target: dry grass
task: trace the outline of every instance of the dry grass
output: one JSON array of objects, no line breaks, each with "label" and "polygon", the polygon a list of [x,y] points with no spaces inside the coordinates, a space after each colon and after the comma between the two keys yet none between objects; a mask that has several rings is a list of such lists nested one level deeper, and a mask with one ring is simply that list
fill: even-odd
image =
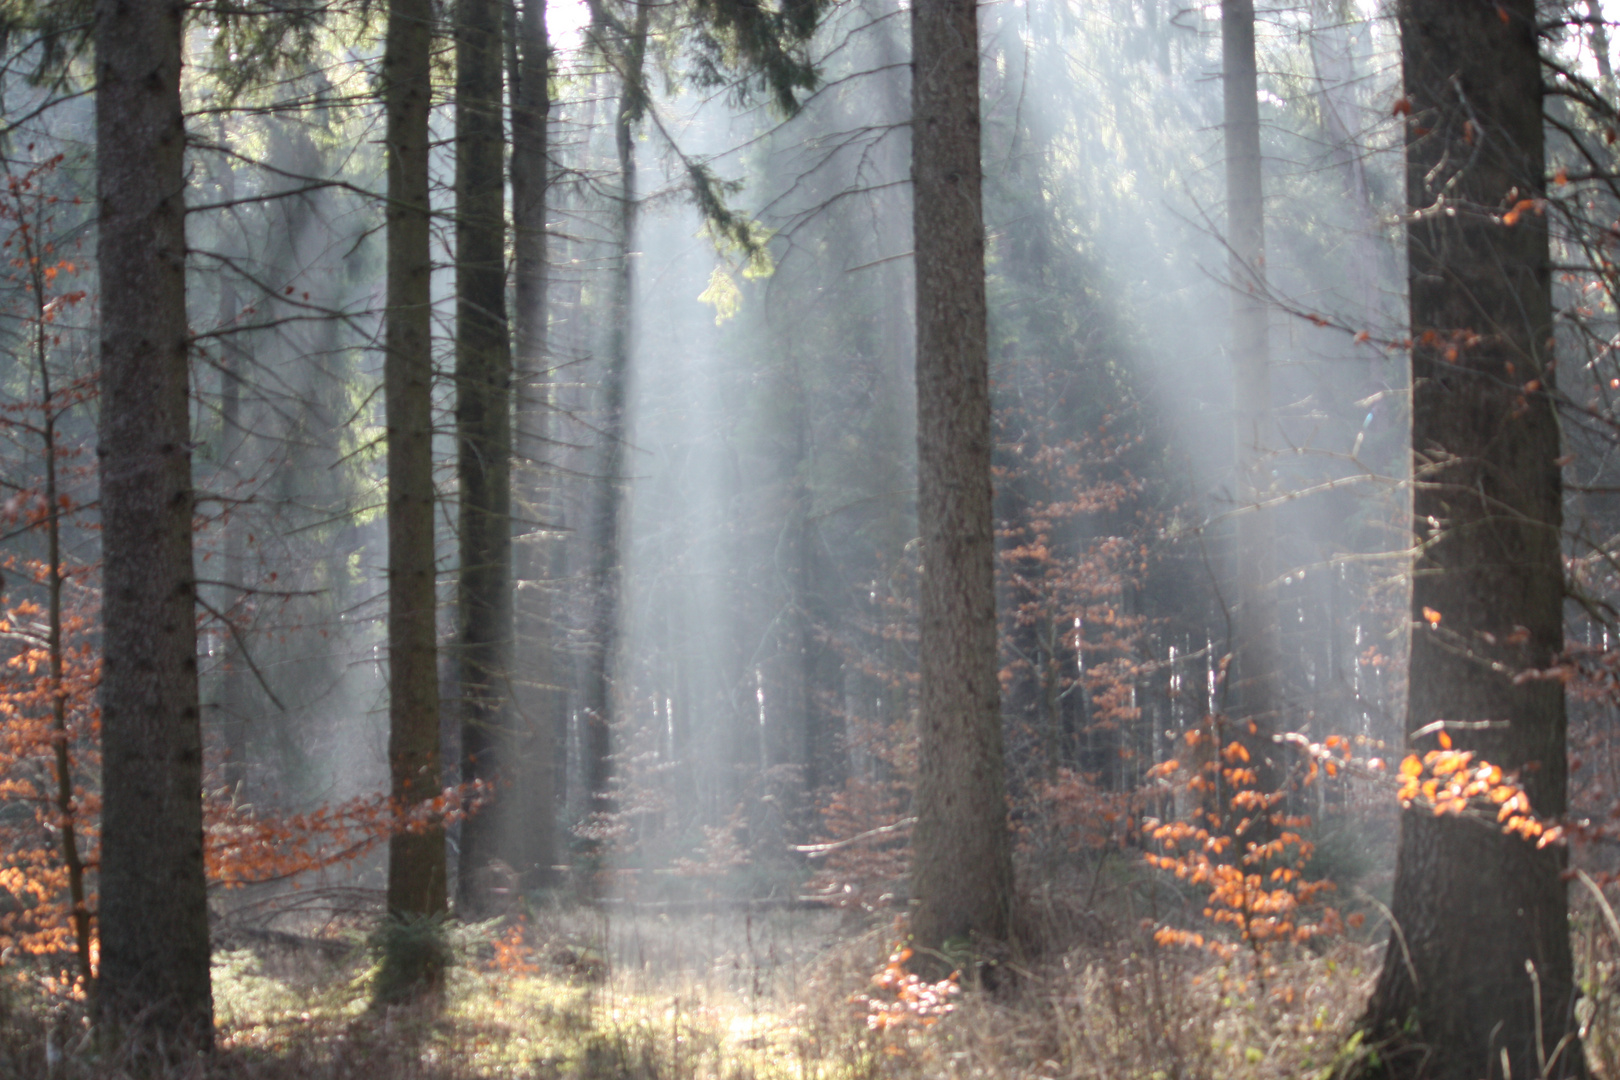
[{"label": "dry grass", "polygon": [[[497,925],[463,931],[457,946],[464,962],[454,969],[443,1009],[369,1009],[367,989],[375,973],[361,950],[343,962],[238,949],[216,957],[217,1054],[164,1070],[164,1077],[278,1080],[528,1078],[582,1080],[903,1080],[930,1077],[1154,1079],[1305,1077],[1330,1065],[1376,970],[1377,956],[1369,947],[1346,942],[1274,963],[1262,981],[1249,958],[1229,963],[1152,947],[1139,931],[1027,964],[1005,961],[993,990],[968,988],[955,1011],[936,1024],[872,1029],[854,996],[863,993],[890,950],[892,928],[849,928],[833,913],[625,915],[551,911],[532,920],[529,941],[538,972],[505,973],[490,965]],[[75,1016],[13,992],[0,1041],[0,1075],[90,1080],[141,1075],[134,1062],[96,1048]],[[47,1043],[61,1048],[55,1067],[47,1065]]]},{"label": "dry grass", "polygon": [[[1040,959],[1003,958],[986,977],[970,972],[955,1010],[934,1025],[870,1026],[862,997],[892,948],[893,924],[852,924],[831,912],[612,914],[555,908],[529,917],[525,949],[499,968],[497,942],[511,927],[495,923],[456,932],[458,956],[441,1008],[370,1008],[373,962],[359,945],[345,958],[320,950],[237,948],[216,956],[217,1053],[160,1071],[164,1080],[473,1080],[933,1080],[1278,1080],[1329,1075],[1376,976],[1381,950],[1366,942],[1339,940],[1261,960],[1247,953],[1231,961],[1153,945],[1132,904],[1120,902],[1110,911],[1049,916]],[[75,1011],[9,980],[0,1008],[0,1077],[96,1080],[153,1075],[119,1053],[97,1049]],[[1596,1076],[1620,1078],[1620,950],[1602,910],[1589,903],[1576,909],[1575,938],[1588,1057]],[[514,958],[532,970],[510,970]]]}]

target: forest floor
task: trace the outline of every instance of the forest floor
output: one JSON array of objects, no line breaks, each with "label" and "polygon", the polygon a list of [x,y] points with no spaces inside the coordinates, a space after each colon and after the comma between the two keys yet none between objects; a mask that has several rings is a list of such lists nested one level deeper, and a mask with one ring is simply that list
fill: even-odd
[{"label": "forest floor", "polygon": [[[350,933],[351,949],[315,948],[296,935],[218,951],[214,962],[218,1052],[161,1073],[165,1080],[474,1080],[921,1080],[935,1077],[998,1080],[1260,1080],[1328,1077],[1340,1060],[1383,956],[1369,941],[1325,940],[1265,958],[1244,950],[1231,957],[1154,944],[1148,927],[1122,919],[1072,926],[1071,942],[1034,959],[1007,958],[966,978],[960,993],[911,978],[897,956],[891,919],[857,919],[829,911],[601,911],[556,908],[451,931],[456,957],[442,1001],[432,1007],[372,1008],[369,995],[376,967],[360,933]],[[80,1010],[29,991],[14,967],[0,985],[0,1077],[103,1080],[140,1074],[89,1040]],[[1615,1077],[1617,1016],[1614,943],[1597,919],[1577,918],[1575,946],[1587,992],[1587,1050],[1596,1075]]]},{"label": "forest floor", "polygon": [[[576,910],[540,912],[520,922],[499,921],[454,931],[458,961],[438,1007],[374,1009],[368,1004],[373,962],[359,944],[344,958],[284,942],[220,951],[214,960],[218,1053],[167,1072],[165,1076],[254,1080],[473,1080],[909,1080],[926,1077],[1143,1080],[1312,1077],[1330,1072],[1378,968],[1379,949],[1346,940],[1261,963],[1247,952],[1227,961],[1200,952],[1156,947],[1143,929],[1103,934],[1030,962],[1002,959],[992,980],[969,975],[963,992],[931,995],[894,960],[893,928],[822,911],[613,913]],[[73,1010],[46,1011],[27,991],[12,989],[0,1040],[0,1076],[94,1078],[128,1075],[128,1065],[94,1050]]]}]

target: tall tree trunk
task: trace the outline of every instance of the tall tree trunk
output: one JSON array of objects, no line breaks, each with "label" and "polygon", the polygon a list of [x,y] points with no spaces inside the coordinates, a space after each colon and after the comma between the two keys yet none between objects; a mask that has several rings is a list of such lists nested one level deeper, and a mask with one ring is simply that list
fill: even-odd
[{"label": "tall tree trunk", "polygon": [[775,611],[768,625],[774,648],[760,671],[764,696],[763,755],[770,827],[764,835],[791,843],[803,843],[808,836],[806,780],[810,770],[813,679],[812,625],[809,613],[812,562],[810,552],[812,495],[807,474],[810,451],[809,419],[799,359],[789,349],[775,374],[772,398],[781,410],[771,416],[779,437],[773,441],[771,476],[767,539],[771,544],[765,578],[775,586],[770,595]]},{"label": "tall tree trunk", "polygon": [[[242,308],[234,277],[227,273],[219,278],[218,328],[225,334],[220,340],[220,438],[216,456],[217,488],[228,491],[236,474],[237,458],[245,448],[246,434],[241,415],[241,393],[247,366],[240,335]],[[247,658],[237,635],[226,629],[222,651],[221,676],[214,708],[223,743],[225,785],[235,799],[244,796],[247,768],[248,703]],[[226,509],[223,525],[224,587],[218,590],[219,613],[228,617],[245,584],[244,568],[245,540],[244,514]],[[221,201],[229,203],[237,197],[233,159],[222,153],[218,164]],[[224,116],[216,119],[215,138],[220,147],[228,145]]]},{"label": "tall tree trunk", "polygon": [[103,821],[100,891],[101,968],[97,1007],[102,1022],[171,1051],[211,1047],[213,1031],[201,801],[202,757],[195,621],[184,232],[184,128],[180,93],[182,5],[101,0],[96,9],[96,102],[101,332],[100,495],[104,573],[101,705],[103,749]]},{"label": "tall tree trunk", "polygon": [[[432,462],[429,179],[430,64],[434,15],[430,0],[390,0],[384,60],[388,194],[386,219],[387,265],[384,389],[386,415],[389,614],[389,754],[392,795],[405,809],[440,792],[439,697],[436,655],[436,608]],[[391,916],[408,919],[441,914],[447,908],[444,834],[439,828],[397,833],[390,841],[387,904]],[[430,973],[401,972],[395,985],[415,983]]]},{"label": "tall tree trunk", "polygon": [[[216,707],[224,745],[224,781],[233,798],[244,798],[247,773],[248,700],[247,657],[237,635],[227,630],[224,637],[221,679]],[[233,473],[233,456],[242,449],[246,436],[241,417],[241,391],[245,364],[237,336],[233,333],[223,339],[221,348],[220,449],[220,470],[226,482]],[[245,585],[245,521],[242,513],[227,511],[224,523],[224,568],[226,584],[220,611],[229,618],[230,606],[241,596],[236,590]],[[228,275],[220,281],[220,327],[231,330],[240,315],[240,304],[234,281]],[[233,184],[226,189],[225,198],[234,198]]]},{"label": "tall tree trunk", "polygon": [[[1413,753],[1434,748],[1433,726],[1444,724],[1454,745],[1521,777],[1537,814],[1560,815],[1566,804],[1565,704],[1560,682],[1514,676],[1553,664],[1563,645],[1559,429],[1551,396],[1552,320],[1547,220],[1519,201],[1540,198],[1544,189],[1542,98],[1534,0],[1468,3],[1451,0],[1404,0],[1400,8],[1405,95],[1411,106],[1406,143],[1415,529],[1408,732]],[[1382,1054],[1392,1075],[1476,1080],[1482,1076],[1581,1076],[1586,1071],[1576,1029],[1563,851],[1503,835],[1493,825],[1415,806],[1403,813],[1391,910],[1396,926],[1366,1022],[1373,1036],[1396,1041]]]},{"label": "tall tree trunk", "polygon": [[[1358,103],[1362,84],[1357,72],[1357,25],[1352,7],[1343,0],[1316,0],[1311,9],[1310,54],[1318,86],[1318,109],[1330,160],[1341,173],[1351,223],[1345,241],[1348,310],[1344,313],[1361,329],[1383,324],[1387,248],[1381,240],[1383,225],[1369,185],[1364,152],[1360,142]],[[1384,378],[1385,359],[1373,358],[1361,372],[1334,373],[1339,385],[1324,392],[1354,400],[1376,391]]]},{"label": "tall tree trunk", "polygon": [[516,64],[509,62],[513,87],[511,176],[515,265],[516,382],[513,497],[517,519],[514,545],[516,677],[515,687],[514,804],[512,809],[514,866],[527,881],[547,880],[556,861],[554,810],[558,735],[567,701],[558,660],[552,600],[557,544],[548,530],[556,511],[544,470],[553,406],[550,381],[546,218],[549,183],[549,84],[551,48],[546,27],[546,0],[524,0],[515,38]]},{"label": "tall tree trunk", "polygon": [[474,916],[488,912],[497,861],[510,864],[507,841],[512,757],[513,620],[511,554],[512,361],[506,310],[506,248],[502,107],[502,0],[456,0],[456,249],[457,285],[456,416],[458,443],[460,566],[458,585],[459,638],[457,655],[463,782],[478,780],[494,783],[493,802],[461,824],[458,897],[465,910]]},{"label": "tall tree trunk", "polygon": [[613,45],[622,86],[614,126],[620,181],[616,200],[617,218],[607,365],[602,388],[600,479],[592,533],[593,563],[590,578],[592,614],[582,698],[585,732],[585,784],[591,799],[590,812],[605,812],[611,809],[611,733],[621,573],[620,528],[624,499],[625,400],[632,343],[633,295],[632,252],[635,234],[637,189],[636,182],[635,131],[644,107],[643,73],[650,5],[638,2],[631,27],[617,29],[619,40]]},{"label": "tall tree trunk", "polygon": [[1272,512],[1258,508],[1269,489],[1267,452],[1272,429],[1268,315],[1265,297],[1265,244],[1253,0],[1221,0],[1228,223],[1227,228],[1233,290],[1232,313],[1236,490],[1239,507],[1236,542],[1237,582],[1228,702],[1235,718],[1252,722],[1259,731],[1254,739],[1260,788],[1269,791],[1275,787],[1275,770],[1264,766],[1272,745],[1265,736],[1275,724],[1279,690],[1274,523]]},{"label": "tall tree trunk", "polygon": [[912,5],[914,234],[917,326],[918,513],[921,544],[919,758],[912,877],[912,929],[919,944],[934,948],[970,933],[998,940],[1009,934],[1012,873],[1006,814],[999,696],[991,473],[991,430],[981,185],[978,24],[975,0],[918,0]]}]

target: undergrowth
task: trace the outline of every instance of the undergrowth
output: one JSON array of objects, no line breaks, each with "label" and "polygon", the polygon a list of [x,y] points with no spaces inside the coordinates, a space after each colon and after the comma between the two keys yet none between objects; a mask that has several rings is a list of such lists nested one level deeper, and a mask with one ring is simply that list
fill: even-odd
[{"label": "undergrowth", "polygon": [[[822,912],[673,915],[554,911],[452,931],[447,941],[455,956],[439,1000],[424,1005],[372,1006],[380,959],[357,931],[346,957],[266,948],[224,950],[215,957],[216,1053],[168,1069],[164,1080],[474,1080],[918,1080],[941,1077],[1031,1080],[1258,1080],[1326,1076],[1342,1054],[1382,957],[1372,942],[1339,937],[1263,957],[1246,950],[1224,959],[1205,951],[1156,945],[1150,927],[1096,916],[1036,961],[1008,955],[960,974],[961,991],[911,980],[891,921],[852,927],[846,915]],[[143,1075],[115,1050],[95,1046],[78,1005],[50,998],[9,967],[0,1006],[0,1076],[100,1080]],[[1576,920],[1593,1072],[1613,1078],[1620,1008],[1612,988],[1618,953],[1606,922],[1595,913]]]}]

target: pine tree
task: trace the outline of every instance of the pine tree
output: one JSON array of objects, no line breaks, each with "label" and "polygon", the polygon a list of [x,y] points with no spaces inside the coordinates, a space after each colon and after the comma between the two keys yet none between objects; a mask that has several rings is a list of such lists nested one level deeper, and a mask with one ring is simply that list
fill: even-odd
[{"label": "pine tree", "polygon": [[462,781],[483,780],[494,784],[493,803],[463,822],[460,835],[458,898],[467,915],[487,911],[494,863],[509,863],[504,820],[512,752],[513,621],[511,552],[512,364],[506,304],[506,236],[504,197],[502,109],[502,0],[459,0],[456,6],[456,421],[458,448],[460,567],[458,577],[458,642],[455,656],[461,725]]},{"label": "pine tree", "polygon": [[[1234,435],[1239,511],[1237,526],[1237,600],[1233,623],[1232,708],[1236,717],[1254,724],[1260,737],[1253,740],[1258,763],[1270,746],[1263,736],[1276,725],[1279,688],[1274,514],[1260,505],[1268,493],[1267,444],[1271,437],[1271,385],[1268,308],[1266,295],[1264,207],[1253,0],[1223,0],[1221,10],[1228,232],[1232,289]],[[1260,768],[1261,790],[1274,788],[1274,768]]]},{"label": "pine tree", "polygon": [[912,929],[918,943],[932,948],[972,935],[999,940],[1009,935],[1012,875],[1005,802],[999,693],[991,477],[991,426],[981,183],[977,5],[971,0],[920,0],[912,5],[913,81],[913,181],[917,327],[918,515],[921,540],[919,758],[912,877]]},{"label": "pine tree", "polygon": [[[1536,813],[1557,817],[1566,802],[1565,700],[1561,682],[1514,676],[1550,666],[1563,647],[1560,438],[1551,390],[1552,313],[1547,222],[1534,208],[1544,189],[1542,90],[1534,1],[1405,0],[1400,9],[1405,90],[1409,276],[1411,329],[1414,558],[1408,736],[1420,752],[1443,733],[1454,745],[1521,777]],[[1415,806],[1403,813],[1391,910],[1395,927],[1365,1023],[1374,1037],[1394,1042],[1382,1052],[1390,1075],[1472,1080],[1506,1062],[1514,1076],[1581,1076],[1586,1070],[1575,1027],[1563,849],[1536,845],[1476,821]]]},{"label": "pine tree", "polygon": [[195,612],[184,230],[185,137],[180,90],[182,13],[180,4],[133,4],[104,0],[96,11],[96,113],[101,335],[100,494],[104,572],[101,701],[104,787],[99,925],[102,966],[96,1006],[103,1024],[170,1053],[211,1047],[213,1034],[207,901],[202,830],[202,755]]},{"label": "pine tree", "polygon": [[[436,660],[436,609],[432,463],[432,399],[429,186],[429,129],[433,8],[429,0],[390,0],[383,70],[385,95],[387,170],[387,299],[384,370],[387,449],[389,712],[389,759],[392,796],[403,808],[437,796],[440,790],[439,693]],[[442,828],[425,828],[396,834],[389,844],[387,906],[391,916],[405,920],[429,919],[447,910],[445,846]],[[411,986],[432,978],[431,971],[389,973],[388,985]]]},{"label": "pine tree", "polygon": [[514,647],[520,659],[514,691],[514,797],[508,816],[514,832],[514,867],[525,880],[547,879],[556,860],[554,811],[559,733],[565,721],[567,704],[553,614],[552,580],[557,543],[548,530],[555,502],[544,472],[553,403],[549,353],[546,214],[549,185],[551,46],[547,29],[545,0],[526,0],[507,50],[512,99],[510,167],[514,264],[514,386],[512,503],[514,515]]}]

